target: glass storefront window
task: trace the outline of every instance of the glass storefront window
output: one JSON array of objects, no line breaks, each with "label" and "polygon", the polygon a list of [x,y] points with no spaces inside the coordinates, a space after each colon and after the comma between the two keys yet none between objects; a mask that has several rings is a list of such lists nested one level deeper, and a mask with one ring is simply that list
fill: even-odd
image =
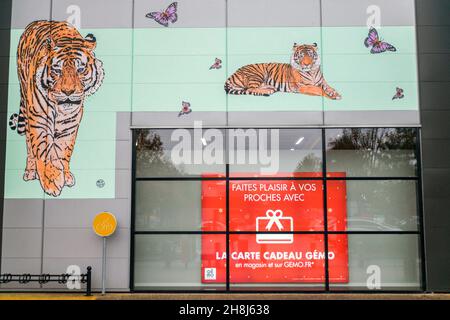
[{"label": "glass storefront window", "polygon": [[417,176],[417,160],[416,156],[417,130],[413,128],[371,128],[367,129],[357,128],[347,128],[343,129],[332,129],[326,130],[326,142],[327,172],[338,171],[345,172],[348,177],[413,177]]},{"label": "glass storefront window", "polygon": [[226,227],[225,224],[226,204],[225,193],[225,181],[217,180],[209,180],[205,181],[138,181],[136,184],[135,231],[197,231],[202,229],[212,231],[225,231]]},{"label": "glass storefront window", "polygon": [[[224,281],[205,281],[205,276],[225,279],[225,274],[206,274],[211,268],[220,269],[215,260],[216,250],[225,243],[225,235],[209,235],[208,241],[212,241],[212,245],[208,247],[202,245],[202,235],[196,235],[178,234],[164,235],[135,235],[134,281],[135,289],[144,290],[196,290],[204,288],[220,290],[226,289]],[[223,259],[219,263],[222,271],[225,262]],[[210,262],[208,271],[202,265]]]},{"label": "glass storefront window", "polygon": [[260,176],[277,176],[281,177],[298,176],[302,176],[317,177],[322,175],[322,141],[321,130],[317,129],[228,129],[229,168],[231,177]]},{"label": "glass storefront window", "polygon": [[421,284],[421,275],[420,268],[421,260],[419,254],[419,238],[417,235],[403,234],[385,234],[381,235],[367,234],[351,234],[349,235],[329,235],[330,250],[333,250],[334,245],[344,241],[348,242],[348,261],[341,265],[342,261],[337,259],[329,260],[330,271],[336,268],[343,268],[347,262],[349,273],[349,277],[346,283],[330,283],[331,290],[420,290]]},{"label": "glass storefront window", "polygon": [[[269,234],[232,234],[230,238],[230,286],[232,290],[237,291],[241,290],[274,291],[280,290],[287,291],[307,291],[324,290],[325,284],[324,241],[324,236],[319,234],[283,234],[283,238],[292,240],[285,243],[272,244],[267,236],[273,236]],[[335,280],[334,275],[338,278],[337,274],[342,272],[336,270],[333,274],[333,281]],[[264,240],[268,243],[258,241],[258,236],[265,236],[259,240]],[[341,275],[345,276],[345,269]]]},{"label": "glass storefront window", "polygon": [[[346,230],[363,231],[414,231],[418,230],[417,196],[418,192],[417,181],[403,180],[329,180],[327,183],[328,203],[328,229],[331,231],[342,231]],[[335,219],[335,210],[346,212],[344,221]],[[337,189],[346,194],[346,202],[339,202],[335,199],[340,196],[336,191]]]},{"label": "glass storefront window", "polygon": [[198,290],[237,291],[417,290],[422,289],[421,270],[421,187],[417,156],[417,128],[269,129],[201,129],[201,134],[194,129],[136,130],[135,135],[134,240],[133,283],[136,290]]},{"label": "glass storefront window", "polygon": [[223,130],[215,129],[208,131],[189,129],[162,129],[158,130],[142,129],[136,131],[135,145],[136,151],[136,177],[179,177],[194,176],[199,177],[206,174],[217,176],[224,176],[225,172],[225,165],[224,140],[225,134]]}]

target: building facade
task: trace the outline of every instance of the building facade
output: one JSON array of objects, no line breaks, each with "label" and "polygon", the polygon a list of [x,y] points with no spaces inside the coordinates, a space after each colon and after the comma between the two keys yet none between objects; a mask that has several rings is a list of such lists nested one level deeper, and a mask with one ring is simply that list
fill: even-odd
[{"label": "building facade", "polygon": [[[450,220],[445,210],[449,201],[449,106],[444,93],[449,88],[448,1],[399,0],[180,0],[176,2],[155,0],[2,0],[0,75],[2,189],[0,273],[62,274],[71,266],[93,267],[94,288],[101,286],[102,242],[90,227],[96,214],[106,211],[115,214],[119,228],[107,241],[107,288],[112,291],[272,291],[289,292],[312,291],[448,291],[450,287],[450,256],[448,250]],[[35,289],[44,290],[65,289],[61,284],[3,284],[1,290]]]}]

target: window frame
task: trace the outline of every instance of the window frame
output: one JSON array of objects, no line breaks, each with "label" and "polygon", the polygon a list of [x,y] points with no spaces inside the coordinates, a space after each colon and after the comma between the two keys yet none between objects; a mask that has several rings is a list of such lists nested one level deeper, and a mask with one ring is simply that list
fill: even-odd
[{"label": "window frame", "polygon": [[[279,233],[304,234],[321,234],[324,238],[324,246],[325,260],[323,290],[320,286],[315,288],[314,292],[329,293],[414,293],[426,292],[425,248],[424,242],[422,169],[421,162],[421,128],[416,126],[366,126],[358,127],[352,126],[328,127],[324,126],[320,127],[224,127],[208,126],[203,129],[279,129],[321,129],[322,163],[322,175],[318,177],[269,177],[265,176],[257,177],[236,177],[230,176],[230,164],[225,164],[225,177],[180,176],[176,177],[136,177],[136,131],[141,130],[170,130],[181,129],[168,127],[158,128],[132,128],[132,183],[131,204],[130,271],[129,284],[131,292],[187,293],[253,293],[257,292],[272,293],[311,293],[311,290],[271,290],[266,288],[258,291],[263,285],[252,290],[244,289],[230,289],[229,246],[230,234],[256,234],[256,231],[230,231],[229,221],[230,217],[229,193],[230,181],[237,180],[319,180],[323,185],[323,231],[306,231],[278,232]],[[206,288],[197,290],[174,289],[169,287],[165,290],[158,289],[152,290],[136,288],[134,281],[135,264],[134,259],[135,235],[158,234],[162,235],[179,234],[222,234],[226,236],[227,265],[226,270],[226,284],[224,290],[210,290]],[[420,277],[419,290],[406,289],[402,290],[397,289],[393,290],[386,289],[372,290],[336,290],[331,288],[329,278],[329,260],[328,256],[329,248],[329,235],[342,234],[346,235],[355,234],[375,234],[379,235],[388,234],[413,234],[419,237]],[[194,231],[135,231],[136,199],[136,181],[193,181],[218,180],[226,182],[226,231],[204,231],[200,230]],[[328,231],[327,180],[357,180],[361,181],[386,180],[412,180],[417,182],[416,195],[417,216],[418,224],[417,231],[360,231],[354,230]],[[417,160],[416,169],[416,176],[409,176],[405,177],[399,176],[394,177],[388,176],[362,177],[358,176],[344,177],[327,177],[327,152],[326,129],[342,129],[344,128],[372,129],[385,128],[407,128],[415,130],[415,139],[416,143],[414,152]],[[224,152],[228,153],[228,143],[226,143]],[[186,127],[182,129],[194,129],[191,127]]]}]

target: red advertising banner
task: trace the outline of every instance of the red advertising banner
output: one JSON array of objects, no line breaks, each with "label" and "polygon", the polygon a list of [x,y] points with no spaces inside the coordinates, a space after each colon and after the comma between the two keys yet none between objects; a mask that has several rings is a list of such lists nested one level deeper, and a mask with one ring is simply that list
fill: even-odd
[{"label": "red advertising banner", "polygon": [[[324,231],[323,188],[322,180],[229,180],[229,231],[251,231],[251,234],[230,234],[230,283],[259,283],[263,282],[282,283],[315,283],[325,281],[324,234],[294,234],[290,231]],[[226,223],[224,204],[226,197],[225,181],[206,180],[202,182],[202,218],[204,231],[224,231]],[[222,283],[226,281],[226,235],[202,235],[202,283]],[[328,230],[346,230],[346,188],[344,180],[332,180],[327,183]],[[329,280],[333,283],[348,283],[348,259],[347,236],[330,238],[328,243],[329,251]],[[330,173],[331,177],[343,177],[345,173]]]}]

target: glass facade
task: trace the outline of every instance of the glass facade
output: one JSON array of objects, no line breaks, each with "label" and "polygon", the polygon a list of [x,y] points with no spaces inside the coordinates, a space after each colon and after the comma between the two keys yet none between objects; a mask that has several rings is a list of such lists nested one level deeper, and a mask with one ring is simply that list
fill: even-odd
[{"label": "glass facade", "polygon": [[421,290],[423,284],[422,267],[421,184],[419,170],[419,130],[415,128],[274,128],[204,129],[200,131],[193,129],[138,129],[134,131],[133,231],[132,284],[134,290],[203,291],[368,291],[372,290],[411,291]]}]

